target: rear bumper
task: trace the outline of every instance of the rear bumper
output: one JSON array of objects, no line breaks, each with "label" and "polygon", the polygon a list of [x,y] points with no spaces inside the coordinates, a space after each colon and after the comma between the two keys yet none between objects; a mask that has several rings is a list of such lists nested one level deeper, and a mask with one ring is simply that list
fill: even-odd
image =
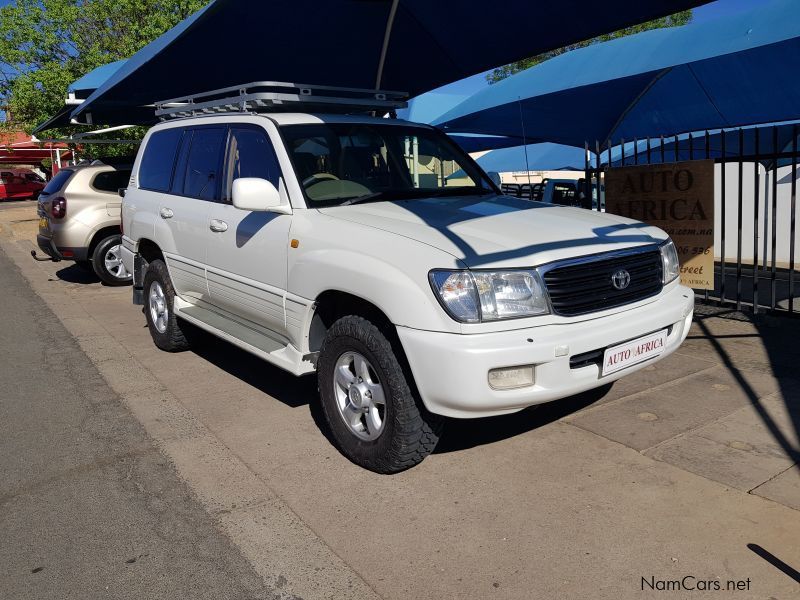
[{"label": "rear bumper", "polygon": [[[401,327],[397,329],[423,402],[431,412],[452,417],[465,418],[482,417],[515,412],[529,406],[563,398],[598,387],[641,369],[667,356],[676,350],[686,337],[692,320],[695,294],[688,288],[677,285],[654,301],[639,307],[589,321],[543,326],[503,332],[467,335],[424,331]],[[665,348],[661,355],[605,376],[601,375],[600,364],[570,364],[570,358],[601,350],[663,329],[670,329]],[[488,382],[488,370],[534,364],[534,384],[523,388],[504,390],[493,389]]]},{"label": "rear bumper", "polygon": [[37,246],[47,255],[57,260],[63,260],[84,261],[89,260],[87,248],[57,247],[51,238],[41,234],[37,234]]}]

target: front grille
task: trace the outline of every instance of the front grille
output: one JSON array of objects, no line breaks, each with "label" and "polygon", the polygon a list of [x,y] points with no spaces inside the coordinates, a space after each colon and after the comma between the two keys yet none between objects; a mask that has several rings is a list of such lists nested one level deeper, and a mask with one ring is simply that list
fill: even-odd
[{"label": "front grille", "polygon": [[[589,257],[577,263],[553,267],[544,273],[544,281],[549,293],[554,313],[565,316],[572,316],[601,311],[635,302],[658,294],[662,288],[662,262],[660,250],[656,249],[642,252],[634,252],[622,255]],[[630,275],[630,283],[624,290],[617,290],[612,283],[612,275],[622,269],[626,270]]]}]

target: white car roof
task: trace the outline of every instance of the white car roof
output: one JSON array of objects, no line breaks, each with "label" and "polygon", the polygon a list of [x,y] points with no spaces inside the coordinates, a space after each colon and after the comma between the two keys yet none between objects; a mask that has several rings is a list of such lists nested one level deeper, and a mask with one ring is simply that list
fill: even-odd
[{"label": "white car roof", "polygon": [[279,125],[313,124],[322,123],[351,123],[413,125],[419,125],[404,120],[383,118],[358,115],[318,114],[304,113],[262,113],[266,116],[270,118]]},{"label": "white car roof", "polygon": [[307,124],[334,123],[353,123],[414,126],[428,128],[429,126],[397,119],[381,118],[362,115],[352,115],[330,114],[280,112],[247,113],[230,112],[213,115],[201,115],[166,121],[157,124],[158,129],[174,126],[184,126],[192,124],[207,124],[223,122],[252,122],[265,118],[269,118],[280,126]]}]

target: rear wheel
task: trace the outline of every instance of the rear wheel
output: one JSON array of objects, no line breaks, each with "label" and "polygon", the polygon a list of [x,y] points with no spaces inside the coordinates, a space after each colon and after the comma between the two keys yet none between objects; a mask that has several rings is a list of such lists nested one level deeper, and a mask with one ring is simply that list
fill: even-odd
[{"label": "rear wheel", "polygon": [[165,263],[161,260],[155,260],[149,263],[144,279],[145,306],[144,310],[149,330],[156,346],[163,350],[170,352],[176,352],[187,350],[190,345],[173,310],[175,294]]},{"label": "rear wheel", "polygon": [[390,342],[374,324],[360,317],[348,316],[337,320],[327,332],[318,361],[319,390],[324,414],[334,441],[342,453],[356,464],[379,473],[393,473],[407,469],[419,463],[434,450],[441,431],[442,419],[426,411],[416,397]]},{"label": "rear wheel", "polygon": [[129,284],[132,280],[132,275],[127,270],[121,259],[121,235],[118,234],[109,236],[100,241],[95,248],[92,257],[93,268],[98,277],[105,283],[109,285],[124,285]]}]

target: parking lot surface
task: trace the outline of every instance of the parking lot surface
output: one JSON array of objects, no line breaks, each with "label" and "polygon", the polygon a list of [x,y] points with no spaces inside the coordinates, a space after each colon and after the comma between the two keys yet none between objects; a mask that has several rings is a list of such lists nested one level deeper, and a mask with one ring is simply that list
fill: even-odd
[{"label": "parking lot surface", "polygon": [[240,598],[281,598],[279,590],[270,590],[227,538],[215,529],[213,522],[153,443],[52,312],[35,294],[10,260],[0,250],[0,271],[4,307],[0,314],[3,350],[0,372],[2,399],[0,403],[0,560],[4,566],[0,578],[0,598],[16,599],[128,597],[145,598],[189,597]]},{"label": "parking lot surface", "polygon": [[[618,382],[604,394],[587,394],[501,418],[449,422],[438,450],[418,467],[395,476],[381,476],[359,469],[341,457],[322,433],[314,377],[297,379],[215,338],[202,336],[194,351],[168,355],[154,348],[140,308],[130,304],[130,288],[109,288],[67,263],[35,263],[30,259],[35,222],[31,207],[21,206],[0,215],[0,246],[21,270],[35,292],[54,312],[109,386],[138,421],[213,520],[269,588],[305,598],[635,598],[664,596],[657,583],[690,577],[718,583],[739,598],[788,598],[800,595],[800,472],[797,465],[800,451],[800,376],[796,369],[798,322],[703,310],[683,347],[669,358]],[[690,597],[719,597],[720,593],[697,590]]]}]

